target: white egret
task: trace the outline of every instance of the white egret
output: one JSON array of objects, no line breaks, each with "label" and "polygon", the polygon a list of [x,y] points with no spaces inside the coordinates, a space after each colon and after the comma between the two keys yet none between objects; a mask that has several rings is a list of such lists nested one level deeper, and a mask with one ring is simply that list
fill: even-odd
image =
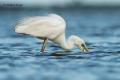
[{"label": "white egret", "polygon": [[46,46],[48,40],[50,40],[57,44],[62,48],[66,50],[71,50],[74,46],[75,45],[79,48],[80,48],[82,52],[88,52],[88,50],[85,44],[85,41],[79,37],[74,35],[70,36],[67,40],[65,37],[65,33],[66,23],[64,19],[60,16],[55,14],[50,14],[46,16],[39,16],[29,17],[18,22],[15,29],[15,32],[23,34],[26,34],[34,36],[37,38],[45,40],[44,41],[41,49],[41,53],[42,51],[43,53]]}]

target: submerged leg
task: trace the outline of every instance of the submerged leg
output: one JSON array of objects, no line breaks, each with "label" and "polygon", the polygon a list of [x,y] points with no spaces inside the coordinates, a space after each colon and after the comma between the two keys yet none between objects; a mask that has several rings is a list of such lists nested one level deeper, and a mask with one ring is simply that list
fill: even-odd
[{"label": "submerged leg", "polygon": [[42,52],[43,53],[47,44],[48,38],[45,38],[43,44],[40,52]]}]

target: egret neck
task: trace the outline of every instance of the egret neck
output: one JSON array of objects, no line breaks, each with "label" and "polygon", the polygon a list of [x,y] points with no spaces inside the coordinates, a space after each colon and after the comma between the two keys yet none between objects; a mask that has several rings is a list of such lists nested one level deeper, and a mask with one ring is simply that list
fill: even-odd
[{"label": "egret neck", "polygon": [[88,52],[88,50],[85,44],[84,40],[83,40],[79,37],[74,35],[70,36],[66,41],[65,34],[66,33],[64,33],[60,35],[53,40],[55,43],[56,43],[62,48],[66,50],[70,50],[70,49],[74,48],[75,45],[80,48],[83,52]]}]

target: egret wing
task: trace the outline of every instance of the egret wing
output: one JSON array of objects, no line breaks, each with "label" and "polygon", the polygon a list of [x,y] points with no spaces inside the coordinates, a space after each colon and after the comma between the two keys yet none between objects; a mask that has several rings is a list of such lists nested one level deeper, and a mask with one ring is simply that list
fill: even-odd
[{"label": "egret wing", "polygon": [[16,27],[16,32],[28,34],[35,36],[36,36],[40,37],[38,36],[43,37],[48,37],[50,35],[55,33],[57,36],[56,32],[59,33],[59,29],[60,31],[59,27],[56,26],[60,26],[64,23],[63,22],[56,18],[45,16],[46,17],[37,16],[35,17],[31,17],[24,19],[21,21],[19,21]]}]

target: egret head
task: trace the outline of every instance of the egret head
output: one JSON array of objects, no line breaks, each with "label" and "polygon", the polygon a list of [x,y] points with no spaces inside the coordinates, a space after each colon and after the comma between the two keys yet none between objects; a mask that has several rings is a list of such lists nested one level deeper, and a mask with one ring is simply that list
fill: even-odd
[{"label": "egret head", "polygon": [[84,40],[77,36],[72,36],[72,38],[73,42],[77,45],[78,49],[79,47],[81,51],[84,52],[88,52],[89,50],[87,48]]},{"label": "egret head", "polygon": [[79,47],[82,52],[88,52],[89,51],[87,47],[86,46],[85,41],[81,39],[78,40],[80,40],[77,46]]},{"label": "egret head", "polygon": [[89,51],[88,48],[87,48],[85,43],[81,43],[83,44],[79,45],[79,49],[80,48],[82,52],[88,52]]}]

